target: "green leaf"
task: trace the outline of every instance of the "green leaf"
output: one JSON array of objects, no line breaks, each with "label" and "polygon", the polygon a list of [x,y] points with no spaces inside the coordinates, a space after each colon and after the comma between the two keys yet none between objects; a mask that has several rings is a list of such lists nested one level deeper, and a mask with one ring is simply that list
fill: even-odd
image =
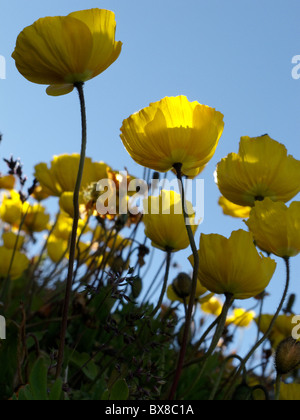
[{"label": "green leaf", "polygon": [[39,401],[43,401],[48,400],[47,391],[47,368],[43,359],[41,357],[36,363],[33,368],[31,373],[29,382],[30,384],[31,391],[35,400]]},{"label": "green leaf", "polygon": [[34,399],[34,398],[31,392],[30,387],[31,386],[27,385],[19,390],[19,393],[17,399],[19,401],[33,401]]},{"label": "green leaf", "polygon": [[99,370],[96,364],[91,360],[90,356],[86,353],[81,353],[81,354],[75,351],[71,354],[70,361],[73,365],[74,363],[76,367],[81,368],[86,377],[91,380],[95,380],[99,372]]},{"label": "green leaf", "polygon": [[101,397],[101,401],[108,401],[109,399],[109,391],[107,390],[105,390]]},{"label": "green leaf", "polygon": [[129,390],[126,382],[125,379],[120,379],[114,384],[110,391],[110,395],[109,400],[120,401],[125,401],[128,399],[129,395]]},{"label": "green leaf", "polygon": [[62,396],[62,388],[63,382],[61,379],[57,379],[52,388],[49,395],[49,400],[52,401],[60,401]]}]

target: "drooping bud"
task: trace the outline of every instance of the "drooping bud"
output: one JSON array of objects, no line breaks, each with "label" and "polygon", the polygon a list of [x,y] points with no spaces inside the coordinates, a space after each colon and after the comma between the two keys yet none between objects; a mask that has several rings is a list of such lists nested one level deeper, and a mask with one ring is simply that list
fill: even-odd
[{"label": "drooping bud", "polygon": [[283,375],[291,372],[297,368],[300,364],[300,342],[290,337],[281,342],[278,347],[276,352],[275,361],[276,369],[279,375]]},{"label": "drooping bud", "polygon": [[295,303],[296,299],[296,295],[295,294],[291,294],[289,297],[287,305],[285,309],[284,308],[284,313],[287,314],[293,314],[293,307]]},{"label": "drooping bud", "polygon": [[175,280],[174,280],[172,285],[173,289],[178,297],[183,298],[181,299],[186,298],[191,295],[192,281],[190,277],[190,276],[185,273],[180,273]]}]

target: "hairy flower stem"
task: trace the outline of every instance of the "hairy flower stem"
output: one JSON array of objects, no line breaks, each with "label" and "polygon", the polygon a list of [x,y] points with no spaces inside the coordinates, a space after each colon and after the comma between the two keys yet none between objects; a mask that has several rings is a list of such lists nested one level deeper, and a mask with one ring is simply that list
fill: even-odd
[{"label": "hairy flower stem", "polygon": [[73,201],[74,209],[74,214],[72,230],[70,241],[69,261],[65,295],[62,320],[58,358],[56,374],[56,378],[61,377],[64,356],[65,342],[68,323],[68,316],[73,284],[73,276],[75,259],[77,235],[79,216],[79,196],[83,173],[86,153],[87,137],[87,133],[86,112],[83,88],[83,83],[77,83],[73,86],[77,88],[79,96],[81,112],[82,138],[80,159],[76,183],[75,185]]},{"label": "hairy flower stem", "polygon": [[284,292],[278,308],[272,320],[268,329],[261,339],[259,340],[244,359],[232,380],[229,389],[225,396],[225,400],[231,396],[235,383],[241,372],[245,367],[250,358],[252,357],[255,352],[269,337],[272,332],[273,328],[278,317],[284,305],[284,303],[287,297],[290,283],[290,264],[289,257],[284,258],[286,269],[286,282]]},{"label": "hairy flower stem", "polygon": [[196,293],[198,277],[199,265],[199,257],[197,247],[195,241],[193,232],[188,220],[188,216],[186,212],[186,204],[184,188],[182,178],[182,164],[178,163],[173,166],[176,171],[180,189],[181,190],[182,204],[183,215],[185,220],[186,227],[190,243],[194,258],[194,266],[191,291],[189,302],[186,314],[186,319],[183,336],[178,362],[175,374],[174,379],[170,392],[169,396],[169,400],[173,400],[175,396],[178,385],[181,375],[186,353],[189,339],[193,311]]}]

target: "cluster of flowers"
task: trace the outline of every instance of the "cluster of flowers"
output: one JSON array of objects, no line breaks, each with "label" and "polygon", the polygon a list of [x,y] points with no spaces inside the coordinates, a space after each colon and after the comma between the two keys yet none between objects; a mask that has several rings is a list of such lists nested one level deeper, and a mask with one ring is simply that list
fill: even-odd
[{"label": "cluster of flowers", "polygon": [[[35,177],[39,184],[35,188],[30,199],[33,204],[23,200],[18,191],[14,189],[16,182],[16,176],[10,175],[0,178],[0,187],[3,191],[0,209],[0,217],[3,224],[3,232],[2,237],[3,245],[0,249],[0,256],[2,263],[0,269],[0,276],[4,278],[8,276],[13,280],[20,278],[30,265],[27,249],[30,242],[34,241],[34,234],[46,232],[45,236],[46,244],[44,257],[48,257],[53,263],[58,264],[68,258],[69,243],[72,227],[74,213],[73,202],[73,194],[76,178],[73,169],[79,161],[79,155],[63,155],[54,157],[49,169],[46,163],[36,164]],[[86,158],[83,181],[81,191],[81,216],[78,228],[78,238],[88,234],[92,239],[88,241],[79,240],[78,245],[78,255],[75,257],[88,266],[95,265],[99,268],[105,259],[106,251],[112,248],[120,253],[131,242],[122,237],[115,229],[106,230],[105,223],[89,224],[92,215],[98,216],[89,190],[99,179],[110,177],[115,178],[115,172],[103,162],[92,162],[91,158]],[[41,203],[50,197],[59,197],[59,212],[56,217],[55,221],[50,222],[50,215]],[[126,221],[127,225],[138,221],[139,217],[131,218]],[[108,220],[112,219],[112,215],[107,215]],[[113,261],[112,254],[109,259],[112,264]],[[35,265],[35,258],[32,258],[32,264]]]},{"label": "cluster of flowers", "polygon": [[[184,194],[163,190],[157,198],[150,197],[143,201],[148,210],[143,219],[145,234],[155,247],[166,252],[169,260],[172,253],[185,249],[191,244],[193,252],[189,260],[194,269],[193,279],[179,278],[167,289],[170,300],[178,300],[191,310],[195,302],[200,302],[204,311],[218,316],[220,335],[226,322],[246,327],[256,315],[237,308],[232,317],[226,317],[234,300],[253,298],[263,294],[276,271],[276,263],[271,254],[283,258],[289,267],[289,258],[300,254],[300,202],[293,202],[288,208],[286,204],[300,192],[300,162],[287,154],[285,146],[265,135],[257,138],[241,137],[239,153],[231,153],[217,165],[216,181],[222,196],[219,202],[226,214],[244,219],[248,229],[235,231],[227,238],[217,234],[201,235],[199,250],[195,250],[194,235],[197,229],[194,219],[195,215],[192,204],[185,201]],[[96,9],[71,14],[67,16],[40,19],[19,35],[13,57],[21,74],[31,82],[48,85],[47,94],[56,96],[69,93],[76,87],[101,73],[119,57],[122,44],[115,41],[115,22],[113,13]],[[183,177],[194,178],[201,173],[213,156],[224,129],[223,115],[211,107],[190,101],[184,96],[164,98],[125,119],[121,128],[121,139],[126,149],[135,162],[151,170],[165,173],[172,171],[181,182]],[[29,266],[29,260],[22,252],[24,231],[30,235],[47,229],[51,232],[46,244],[48,255],[55,264],[68,255],[70,235],[76,217],[74,203],[77,175],[74,169],[80,167],[80,155],[54,157],[50,169],[44,162],[35,167],[35,176],[40,185],[34,194],[39,203],[32,205],[22,202],[15,190],[3,196],[0,214],[2,221],[12,227],[3,234],[4,245],[0,250],[0,257],[6,263],[0,264],[1,276],[19,277]],[[104,217],[96,213],[96,204],[99,194],[95,186],[99,180],[110,178],[119,183],[118,175],[107,165],[85,158],[79,194],[80,215],[77,238],[89,230],[90,216]],[[92,233],[93,240],[87,243],[78,241],[77,251],[86,265],[99,267],[105,259],[104,269],[108,262],[105,247],[98,247],[103,240],[108,248],[122,249],[130,243],[120,236],[115,223],[113,231],[97,227]],[[49,216],[39,202],[47,196],[59,197],[59,203],[62,213],[49,229]],[[274,317],[260,316],[257,322],[266,339],[273,333],[288,290],[287,283],[281,305]],[[141,223],[141,214],[134,219],[129,214],[125,223]],[[215,295],[225,295],[227,304],[216,299]],[[109,215],[104,220],[119,220],[118,215]],[[213,351],[220,337],[216,336],[211,351]],[[182,204],[182,213],[173,210]],[[187,333],[190,320],[187,314]],[[166,289],[166,282],[162,291],[162,298]],[[300,358],[290,367],[295,368]],[[257,248],[269,255],[264,256]],[[278,373],[287,373],[278,368]],[[168,281],[168,271],[164,280]],[[177,379],[180,375],[180,364]]]}]

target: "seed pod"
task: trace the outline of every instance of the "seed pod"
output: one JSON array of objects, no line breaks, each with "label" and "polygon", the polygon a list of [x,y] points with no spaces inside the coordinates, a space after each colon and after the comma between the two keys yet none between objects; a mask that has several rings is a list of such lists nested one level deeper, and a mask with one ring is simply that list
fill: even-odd
[{"label": "seed pod", "polygon": [[300,343],[291,337],[289,337],[281,342],[278,347],[276,352],[275,361],[276,369],[279,375],[283,375],[291,372],[297,368],[300,364]]}]

